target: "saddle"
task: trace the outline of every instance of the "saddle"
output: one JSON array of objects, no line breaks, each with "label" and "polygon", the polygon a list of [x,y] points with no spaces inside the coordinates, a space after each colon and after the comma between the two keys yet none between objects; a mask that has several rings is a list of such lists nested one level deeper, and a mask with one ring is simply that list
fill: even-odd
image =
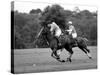
[{"label": "saddle", "polygon": [[[73,46],[77,46],[77,38],[73,39],[75,38],[72,38],[72,35],[69,35],[65,33],[67,32],[62,32],[62,33],[59,37],[55,37],[57,40],[58,41],[58,45],[60,45],[60,46],[66,43],[66,40],[67,42],[69,38],[70,40],[70,44]],[[67,36],[67,37],[66,38],[66,36]]]},{"label": "saddle", "polygon": [[58,45],[60,45],[60,46],[64,44],[65,40],[65,38],[66,38],[64,34],[61,34],[58,38],[56,37],[58,41]]},{"label": "saddle", "polygon": [[[57,37],[58,41],[58,43],[61,45],[65,44],[66,42],[64,41],[68,40],[66,38],[66,34],[62,34],[64,35],[60,35],[58,39]],[[74,39],[70,36],[69,35],[71,45],[74,47],[78,46],[77,45],[77,38]]]}]

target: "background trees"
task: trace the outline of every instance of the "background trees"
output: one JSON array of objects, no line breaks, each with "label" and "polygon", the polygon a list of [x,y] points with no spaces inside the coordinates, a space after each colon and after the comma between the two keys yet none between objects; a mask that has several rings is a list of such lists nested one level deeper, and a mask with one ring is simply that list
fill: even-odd
[{"label": "background trees", "polygon": [[59,27],[64,29],[65,27],[66,18],[65,14],[66,16],[64,8],[59,5],[52,5],[51,7],[49,6],[46,7],[42,13],[42,15],[43,25],[47,25],[47,24],[52,22],[52,21],[56,22],[59,26]]},{"label": "background trees", "polygon": [[42,12],[40,9],[33,9],[28,13],[33,14],[38,14]]},{"label": "background trees", "polygon": [[58,24],[61,29],[63,29],[63,30],[68,28],[67,26],[67,22],[70,20],[74,21],[73,22],[73,26],[74,25],[77,31],[79,37],[80,36],[85,37],[89,40],[89,44],[87,45],[97,45],[97,12],[91,12],[87,10],[80,11],[78,7],[77,9],[78,9],[78,13],[77,10],[71,11],[70,10],[66,10],[62,7],[60,5],[54,4],[56,5],[48,6],[42,11],[39,9],[33,9],[29,11],[31,12],[27,13],[19,13],[18,11],[14,11],[14,35],[15,47],[16,49],[25,48],[43,47],[48,47],[47,43],[45,41],[44,37],[42,35],[38,38],[37,45],[38,46],[34,45],[34,42],[35,38],[42,26],[44,26],[53,21],[54,21]]}]

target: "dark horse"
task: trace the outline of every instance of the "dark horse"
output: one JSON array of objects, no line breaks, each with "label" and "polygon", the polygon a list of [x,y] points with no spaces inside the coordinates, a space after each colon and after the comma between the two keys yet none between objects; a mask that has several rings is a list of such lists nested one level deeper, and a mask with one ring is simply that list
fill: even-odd
[{"label": "dark horse", "polygon": [[70,61],[71,63],[71,58],[73,54],[73,50],[72,49],[73,47],[77,47],[81,49],[91,60],[92,58],[90,52],[90,51],[87,47],[86,41],[85,38],[79,37],[77,37],[77,46],[74,46],[73,42],[69,35],[64,35],[64,39],[65,37],[64,42],[63,44],[62,42],[61,46],[58,45],[58,41],[57,38],[54,37],[54,35],[52,35],[48,27],[44,27],[43,34],[44,35],[46,39],[48,44],[49,44],[49,48],[50,47],[52,51],[51,56],[61,62],[65,62],[65,60],[61,60],[59,55],[61,55],[56,52],[59,50],[63,50],[61,49],[65,48],[65,50],[69,52],[69,56],[66,61]]}]

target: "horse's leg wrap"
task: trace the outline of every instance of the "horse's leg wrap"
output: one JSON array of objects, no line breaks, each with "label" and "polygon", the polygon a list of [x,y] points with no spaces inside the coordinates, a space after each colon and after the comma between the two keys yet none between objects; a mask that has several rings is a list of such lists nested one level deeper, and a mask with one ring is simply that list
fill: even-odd
[{"label": "horse's leg wrap", "polygon": [[86,46],[85,50],[89,53],[90,53],[90,51]]},{"label": "horse's leg wrap", "polygon": [[92,57],[90,53],[87,53],[87,56],[90,58],[88,59],[92,59]]},{"label": "horse's leg wrap", "polygon": [[53,49],[53,51],[51,55],[52,56],[57,59],[59,59],[59,55],[57,54],[57,50],[55,49]]},{"label": "horse's leg wrap", "polygon": [[69,52],[69,58],[68,56],[67,61],[72,62],[71,58],[73,53],[72,49],[70,49]]},{"label": "horse's leg wrap", "polygon": [[57,53],[59,56],[61,54],[61,50],[58,50]]}]

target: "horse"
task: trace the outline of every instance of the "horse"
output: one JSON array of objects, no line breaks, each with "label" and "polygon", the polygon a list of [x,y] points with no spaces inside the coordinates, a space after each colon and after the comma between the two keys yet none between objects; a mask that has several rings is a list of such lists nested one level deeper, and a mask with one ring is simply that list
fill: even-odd
[{"label": "horse", "polygon": [[[90,58],[88,59],[92,59],[92,57],[90,53],[90,50],[87,48],[86,39],[82,37],[77,37],[77,45],[74,45],[73,40],[74,39],[71,39],[69,35],[63,35],[64,37],[64,43],[59,46],[58,43],[57,37],[56,39],[55,36],[52,34],[51,33],[49,28],[47,27],[45,27],[43,31],[44,32],[43,35],[45,35],[46,40],[49,45],[49,47],[50,47],[52,51],[51,56],[57,60],[61,62],[69,62],[67,61],[72,62],[72,59],[71,59],[74,52],[73,52],[72,48],[77,47],[81,49],[79,50],[81,50]],[[65,47],[65,50],[69,52],[69,58],[68,56],[67,60],[61,60],[60,57],[60,52],[58,55],[57,51],[60,50],[62,51]]]}]

